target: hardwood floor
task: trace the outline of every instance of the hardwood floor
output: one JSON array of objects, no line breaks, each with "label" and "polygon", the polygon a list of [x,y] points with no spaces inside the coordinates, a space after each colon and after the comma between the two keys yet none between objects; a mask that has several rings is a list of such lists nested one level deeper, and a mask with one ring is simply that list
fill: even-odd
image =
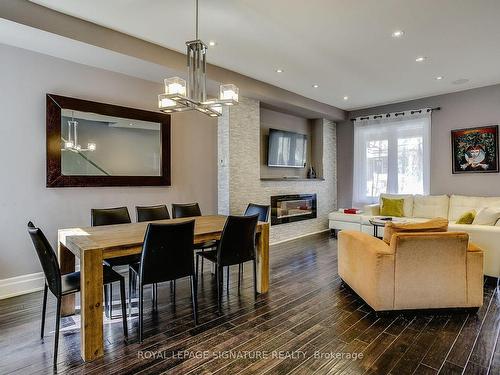
[{"label": "hardwood floor", "polygon": [[[209,374],[393,374],[500,374],[500,300],[498,280],[490,278],[485,279],[484,305],[477,312],[463,311],[417,312],[376,314],[339,279],[336,270],[336,241],[323,234],[271,246],[271,286],[269,294],[254,299],[251,266],[246,266],[240,295],[237,290],[237,265],[231,271],[230,286],[223,300],[223,316],[216,316],[215,281],[205,264],[205,273],[199,285],[199,325],[194,327],[190,299],[188,279],[178,281],[175,304],[168,283],[159,287],[159,311],[152,313],[149,290],[145,302],[145,341],[140,345],[137,341],[137,320],[135,316],[129,321],[129,339],[125,342],[119,318],[104,321],[105,357],[85,364],[80,357],[79,315],[62,319],[57,373],[122,374]],[[41,306],[41,292],[0,301],[0,374],[39,374],[52,373],[52,359],[54,319],[54,298],[49,298],[46,335],[42,341],[39,337]],[[113,313],[120,314],[118,303]]]}]

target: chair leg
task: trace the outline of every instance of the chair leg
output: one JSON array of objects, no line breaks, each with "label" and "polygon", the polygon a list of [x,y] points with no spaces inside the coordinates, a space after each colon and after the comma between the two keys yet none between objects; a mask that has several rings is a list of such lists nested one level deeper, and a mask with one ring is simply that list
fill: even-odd
[{"label": "chair leg", "polygon": [[223,282],[223,268],[220,264],[217,267],[217,294],[217,304],[218,308],[217,311],[220,316],[222,314],[221,305],[222,300]]},{"label": "chair leg", "polygon": [[198,275],[199,275],[198,271],[199,263],[199,255],[197,252],[195,255],[195,273],[196,279],[198,279]]},{"label": "chair leg", "polygon": [[128,337],[127,317],[126,308],[126,304],[125,285],[125,281],[122,277],[122,279],[120,279],[120,294],[121,302],[122,314],[122,318],[124,334],[125,337]]},{"label": "chair leg", "polygon": [[132,292],[133,294],[132,287],[132,277],[135,277],[135,275],[133,275],[131,270],[129,267],[129,292],[128,305],[129,317],[131,317],[132,313]]},{"label": "chair leg", "polygon": [[143,286],[139,281],[139,342],[142,343],[143,339]]},{"label": "chair leg", "polygon": [[158,284],[156,283],[154,284],[155,294],[155,310],[158,311]]},{"label": "chair leg", "polygon": [[175,303],[176,295],[176,280],[173,280],[173,297]]},{"label": "chair leg", "polygon": [[56,367],[57,365],[58,348],[59,336],[60,327],[61,309],[61,297],[57,297],[56,316],[56,322],[54,344],[54,345],[53,366]]},{"label": "chair leg", "polygon": [[226,290],[229,295],[229,287],[230,271],[230,266],[227,266],[226,273],[226,281],[227,285]]},{"label": "chair leg", "polygon": [[191,288],[192,303],[193,309],[193,315],[195,323],[195,325],[198,325],[198,315],[197,296],[197,280],[196,276],[190,276]]},{"label": "chair leg", "polygon": [[46,283],[45,282],[44,289],[43,300],[42,311],[41,330],[41,336],[42,340],[44,336],[44,331],[45,321],[46,311],[47,297],[48,287]]},{"label": "chair leg", "polygon": [[109,285],[105,285],[104,288],[104,305],[105,303],[104,310],[105,314],[106,318],[107,318],[111,317],[109,315]]},{"label": "chair leg", "polygon": [[238,273],[238,293],[240,293],[240,289],[241,283],[243,272],[243,264],[241,263],[239,264]]},{"label": "chair leg", "polygon": [[256,261],[254,258],[253,263],[253,267],[254,285],[254,293],[256,299],[258,294],[257,291],[257,268]]},{"label": "chair leg", "polygon": [[[202,257],[201,262],[201,273],[203,276],[204,268],[204,257]],[[202,248],[201,253],[204,254],[204,249],[203,250]]]},{"label": "chair leg", "polygon": [[113,290],[111,282],[109,285],[109,299],[108,303],[109,311],[109,319],[113,319],[113,315],[112,311],[113,307]]}]

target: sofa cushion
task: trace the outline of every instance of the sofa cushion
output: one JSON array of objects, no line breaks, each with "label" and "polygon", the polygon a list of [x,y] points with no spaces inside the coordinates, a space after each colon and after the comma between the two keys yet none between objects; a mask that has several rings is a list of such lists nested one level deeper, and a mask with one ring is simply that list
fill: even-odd
[{"label": "sofa cushion", "polygon": [[464,213],[473,209],[477,211],[484,207],[500,207],[500,197],[479,197],[456,195],[451,195],[450,200],[448,219],[451,221],[455,221]]},{"label": "sofa cushion", "polygon": [[415,195],[413,201],[413,212],[412,216],[416,217],[431,218],[441,217],[448,218],[449,201],[449,197],[446,195],[427,196],[419,195]]},{"label": "sofa cushion", "polygon": [[361,223],[362,215],[356,214],[346,214],[342,212],[333,212],[328,215],[330,221],[331,220],[344,222],[348,222]]},{"label": "sofa cushion", "polygon": [[468,224],[466,225],[472,224],[476,215],[476,211],[474,210],[470,210],[472,211],[468,211],[461,215],[456,222],[456,224]]},{"label": "sofa cushion", "polygon": [[474,225],[488,225],[492,226],[495,225],[500,218],[500,208],[494,207],[487,207],[480,209],[478,213],[476,215],[472,223]]},{"label": "sofa cushion", "polygon": [[404,199],[392,199],[384,197],[380,197],[381,203],[380,214],[383,216],[400,217],[404,216]]},{"label": "sofa cushion", "polygon": [[413,215],[413,195],[393,194],[380,194],[380,205],[382,202],[382,198],[397,199],[404,199],[404,203],[403,208],[404,213],[403,216],[406,217],[412,217]]},{"label": "sofa cushion", "polygon": [[435,218],[433,219],[419,223],[396,223],[390,222],[386,223],[384,230],[384,235],[383,239],[386,243],[390,243],[393,234],[397,233],[422,232],[446,232],[448,228],[448,220],[444,218]]}]

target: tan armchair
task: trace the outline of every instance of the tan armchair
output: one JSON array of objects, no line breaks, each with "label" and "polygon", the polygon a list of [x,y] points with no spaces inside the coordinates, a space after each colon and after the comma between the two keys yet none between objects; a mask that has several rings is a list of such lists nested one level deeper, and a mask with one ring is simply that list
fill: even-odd
[{"label": "tan armchair", "polygon": [[468,234],[460,232],[434,232],[396,233],[392,235],[389,244],[368,234],[355,231],[341,231],[338,236],[338,273],[345,282],[376,311],[412,309],[467,307],[480,307],[483,302],[483,251],[469,242]]}]

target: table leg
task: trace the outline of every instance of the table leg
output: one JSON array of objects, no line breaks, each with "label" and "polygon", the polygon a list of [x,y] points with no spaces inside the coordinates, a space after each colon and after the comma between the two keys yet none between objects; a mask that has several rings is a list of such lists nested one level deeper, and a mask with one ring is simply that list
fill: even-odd
[{"label": "table leg", "polygon": [[257,257],[256,261],[257,263],[257,289],[258,293],[266,293],[269,288],[269,223],[267,223],[262,225],[260,236],[258,236]]},{"label": "table leg", "polygon": [[84,361],[91,361],[103,356],[103,308],[102,304],[103,298],[103,272],[102,268],[103,256],[101,250],[83,251],[80,258],[81,286],[81,354]]},{"label": "table leg", "polygon": [[[58,240],[58,258],[60,266],[61,274],[65,274],[75,272],[75,255],[60,242]],[[70,294],[62,297],[61,314],[63,316],[75,315],[75,294]]]}]

